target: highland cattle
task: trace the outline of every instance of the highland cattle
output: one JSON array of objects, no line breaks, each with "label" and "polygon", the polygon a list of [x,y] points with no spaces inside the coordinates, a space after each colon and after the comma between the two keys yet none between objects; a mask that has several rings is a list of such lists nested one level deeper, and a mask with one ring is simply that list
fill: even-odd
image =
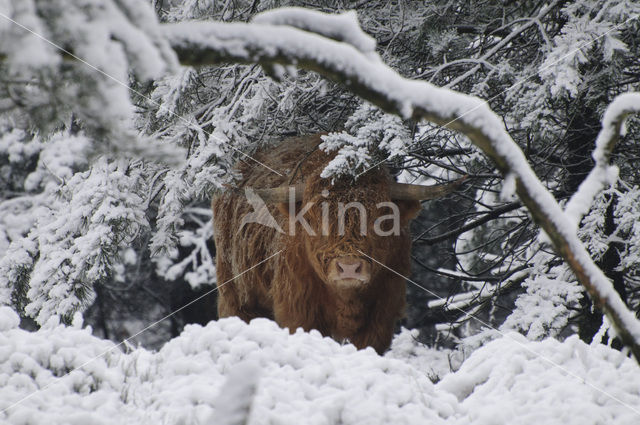
[{"label": "highland cattle", "polygon": [[[284,175],[279,175],[251,161],[243,161],[237,166],[241,178],[236,189],[219,194],[212,201],[217,272],[219,317],[237,316],[247,321],[257,317],[268,317],[292,332],[300,327],[306,331],[314,329],[339,341],[349,341],[359,348],[370,346],[381,354],[389,347],[397,320],[403,316],[405,304],[405,277],[410,273],[410,246],[409,223],[421,210],[420,200],[433,199],[452,192],[463,179],[443,185],[425,186],[396,183],[384,165],[365,172],[354,182],[353,178],[325,179],[319,176],[333,156],[318,148],[322,135],[289,138],[275,147],[258,152],[253,158]],[[257,262],[271,256],[269,260],[252,269]]]}]

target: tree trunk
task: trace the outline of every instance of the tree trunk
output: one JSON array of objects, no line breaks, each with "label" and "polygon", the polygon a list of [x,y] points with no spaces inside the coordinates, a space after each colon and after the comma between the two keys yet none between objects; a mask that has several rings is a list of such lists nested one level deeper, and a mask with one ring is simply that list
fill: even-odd
[{"label": "tree trunk", "polygon": [[[620,259],[619,252],[622,247],[620,242],[610,242],[607,250],[597,264],[608,278],[612,280],[615,289],[620,295],[623,301],[628,305],[628,299],[626,289],[624,285],[624,277],[623,272],[617,270],[620,263]],[[592,304],[591,300],[586,294],[581,301],[582,313],[578,323],[579,327],[579,335],[582,340],[588,343],[592,342],[593,338],[600,328],[603,320],[603,312]],[[614,219],[614,213],[617,202],[617,197],[608,196],[609,202],[605,215],[605,225],[604,232],[605,236],[611,236],[617,228]],[[612,342],[612,347],[618,349],[622,348],[622,344],[617,337]],[[599,342],[608,343],[608,336],[606,336]]]}]

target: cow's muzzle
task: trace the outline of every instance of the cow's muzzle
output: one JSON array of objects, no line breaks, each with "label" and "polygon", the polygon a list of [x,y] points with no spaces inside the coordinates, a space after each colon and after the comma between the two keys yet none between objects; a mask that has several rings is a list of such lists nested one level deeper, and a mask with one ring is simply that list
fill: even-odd
[{"label": "cow's muzzle", "polygon": [[341,286],[354,286],[366,284],[371,280],[371,264],[364,259],[351,256],[345,256],[332,259],[329,264],[328,277],[335,284]]}]

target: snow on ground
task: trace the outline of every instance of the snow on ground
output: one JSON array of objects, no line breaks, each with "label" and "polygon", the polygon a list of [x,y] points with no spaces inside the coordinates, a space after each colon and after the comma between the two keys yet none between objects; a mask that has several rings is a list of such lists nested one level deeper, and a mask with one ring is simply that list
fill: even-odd
[{"label": "snow on ground", "polygon": [[460,409],[465,414],[450,423],[455,424],[558,424],[569,425],[600,424],[640,424],[640,369],[637,364],[620,353],[602,345],[587,345],[574,335],[563,342],[551,339],[540,342],[531,342],[518,333],[510,333],[473,353],[456,373],[448,374],[438,385],[436,390],[455,394],[461,402]]},{"label": "snow on ground", "polygon": [[[358,351],[351,345],[341,345],[315,332],[290,335],[272,322],[261,318],[248,325],[232,317],[205,326],[191,326],[156,353],[139,348],[125,353],[79,326],[65,327],[51,321],[35,334],[19,329],[16,315],[4,306],[0,313],[0,423],[23,424],[93,423],[171,424],[234,423],[251,406],[249,424],[444,424],[527,424],[531,423],[558,424],[637,424],[640,420],[640,367],[608,347],[586,345],[579,340],[532,342],[515,333],[494,341],[474,352],[457,372],[448,373],[438,384],[432,384],[430,377],[447,373],[449,352],[433,350],[418,345],[408,330],[397,337],[390,353],[381,358],[371,349]],[[111,349],[105,356],[93,359]]]}]

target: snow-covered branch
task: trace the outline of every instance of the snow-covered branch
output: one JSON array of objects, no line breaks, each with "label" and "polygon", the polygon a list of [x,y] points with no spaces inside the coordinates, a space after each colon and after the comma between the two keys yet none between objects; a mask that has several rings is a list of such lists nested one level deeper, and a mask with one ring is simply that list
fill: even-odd
[{"label": "snow-covered branch", "polygon": [[[418,121],[425,120],[462,132],[493,161],[508,181],[513,181],[515,190],[538,224],[544,229],[558,253],[563,257],[594,300],[595,305],[605,312],[624,344],[630,347],[636,358],[640,360],[640,323],[626,307],[602,271],[594,264],[576,234],[573,218],[564,212],[553,197],[540,182],[526,160],[525,156],[507,132],[502,121],[481,99],[434,86],[425,82],[405,79],[372,55],[364,55],[358,47],[344,42],[339,42],[299,28],[314,29],[313,25],[300,23],[306,19],[300,14],[296,19],[298,28],[260,24],[193,22],[164,25],[162,30],[176,52],[181,62],[186,65],[202,66],[225,62],[258,63],[269,67],[275,64],[290,65],[317,72],[329,79],[344,84],[362,98],[389,112]],[[621,118],[612,119],[611,123],[604,126],[611,133],[620,128]]]},{"label": "snow-covered branch", "polygon": [[565,210],[568,217],[573,220],[574,230],[579,225],[580,221],[589,210],[599,192],[616,181],[618,176],[618,168],[610,163],[610,156],[621,134],[625,120],[629,115],[640,112],[640,93],[626,93],[616,97],[606,110],[602,119],[602,128],[596,140],[593,156],[595,163],[594,167],[567,204]]},{"label": "snow-covered branch", "polygon": [[321,35],[330,39],[347,43],[353,46],[363,53],[376,55],[376,43],[375,39],[367,34],[360,28],[355,11],[350,11],[337,15],[332,15],[308,9],[296,7],[277,9],[264,12],[257,15],[252,19],[253,23],[261,24],[280,25],[296,28]]}]

